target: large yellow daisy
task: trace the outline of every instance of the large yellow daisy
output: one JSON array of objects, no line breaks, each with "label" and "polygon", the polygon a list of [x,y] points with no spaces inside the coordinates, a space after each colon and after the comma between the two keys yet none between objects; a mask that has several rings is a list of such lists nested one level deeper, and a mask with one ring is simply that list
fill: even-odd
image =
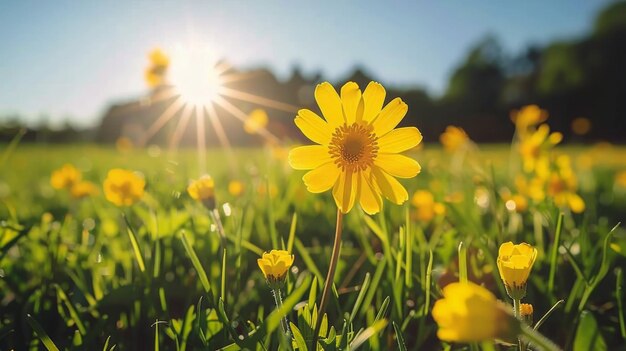
[{"label": "large yellow daisy", "polygon": [[416,127],[395,128],[407,113],[408,107],[400,98],[395,98],[383,108],[386,93],[382,84],[370,82],[363,93],[355,82],[348,82],[342,87],[339,95],[330,83],[324,82],[316,87],[315,98],[324,118],[307,109],[301,109],[294,121],[304,135],[317,144],[297,147],[289,152],[289,163],[296,170],[311,170],[304,175],[303,180],[309,191],[313,193],[320,193],[331,189],[338,208],[344,213],[350,212],[357,200],[366,213],[371,214],[379,212],[382,207],[382,195],[393,203],[401,204],[409,198],[406,190],[395,177],[408,178],[416,176],[420,171],[421,167],[414,159],[398,154],[416,146],[422,141],[422,135]]}]

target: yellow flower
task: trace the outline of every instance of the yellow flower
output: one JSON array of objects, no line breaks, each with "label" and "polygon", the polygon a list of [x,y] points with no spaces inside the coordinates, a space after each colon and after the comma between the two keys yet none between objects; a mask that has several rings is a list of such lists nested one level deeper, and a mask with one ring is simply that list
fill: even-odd
[{"label": "yellow flower", "polygon": [[442,203],[435,202],[433,194],[431,192],[424,190],[418,190],[413,194],[411,201],[412,205],[416,207],[416,215],[417,219],[421,221],[428,222],[432,220],[436,215],[441,215],[445,213],[445,207]]},{"label": "yellow flower", "polygon": [[61,168],[54,171],[51,176],[50,182],[53,188],[58,189],[71,189],[72,186],[80,181],[82,177],[81,172],[72,165],[70,164],[64,164]]},{"label": "yellow flower", "polygon": [[267,126],[268,122],[268,116],[265,110],[261,109],[254,109],[248,116],[244,123],[244,129],[246,133],[250,134],[254,134],[263,129]]},{"label": "yellow flower", "polygon": [[534,171],[540,162],[547,162],[548,151],[562,141],[562,134],[558,132],[550,133],[550,127],[546,124],[542,124],[536,131],[529,133],[526,137],[522,138],[519,147],[519,151],[523,159],[524,169],[526,172],[530,172]]},{"label": "yellow flower", "polygon": [[441,340],[453,342],[476,342],[490,340],[497,338],[505,340],[514,339],[520,328],[519,322],[507,310],[506,306],[497,300],[495,296],[485,288],[470,282],[464,283],[455,282],[443,287],[443,298],[436,301],[431,314],[439,327],[437,335]]},{"label": "yellow flower", "polygon": [[154,66],[162,66],[166,67],[168,66],[170,61],[168,56],[159,48],[155,48],[149,53],[148,57],[150,61],[150,63]]},{"label": "yellow flower", "polygon": [[522,196],[526,196],[536,201],[541,201],[545,199],[544,181],[540,177],[535,177],[529,180],[527,180],[523,175],[518,175],[515,179],[515,184],[518,191]]},{"label": "yellow flower", "polygon": [[144,179],[140,177],[132,171],[121,169],[113,169],[108,172],[107,177],[104,182],[104,192],[107,200],[118,206],[130,206],[143,197],[145,184]]},{"label": "yellow flower", "polygon": [[506,242],[500,246],[497,260],[497,264],[500,275],[505,285],[507,292],[512,299],[520,299],[525,296],[526,288],[526,284],[531,270],[537,256],[537,249],[526,243],[522,243],[516,245],[511,242]]},{"label": "yellow flower", "polygon": [[294,148],[289,153],[289,163],[296,170],[311,170],[304,175],[303,180],[309,191],[313,193],[325,192],[332,188],[332,193],[337,206],[343,213],[348,213],[357,201],[366,213],[371,214],[379,212],[383,206],[381,194],[395,204],[401,204],[409,198],[406,190],[395,177],[408,178],[416,176],[422,168],[415,160],[400,154],[418,145],[422,139],[421,133],[414,126],[394,129],[406,114],[408,107],[400,98],[395,98],[383,108],[386,92],[382,85],[371,81],[363,93],[355,82],[348,82],[342,87],[340,96],[329,83],[325,82],[316,86],[315,97],[325,119],[306,109],[299,110],[295,123],[305,135],[316,144]]},{"label": "yellow flower", "polygon": [[543,122],[548,118],[548,114],[546,110],[541,109],[536,105],[528,105],[523,107],[519,110],[511,111],[511,119],[515,124],[518,135],[522,138],[531,130],[537,125]]},{"label": "yellow flower", "polygon": [[70,188],[70,193],[72,197],[77,199],[98,194],[98,190],[97,186],[93,183],[88,181],[82,181],[75,184]]},{"label": "yellow flower", "polygon": [[257,262],[267,281],[272,287],[278,286],[282,283],[289,269],[292,265],[294,261],[294,255],[289,254],[289,252],[282,250],[271,250],[268,254],[268,252],[263,253],[262,258],[257,259]]},{"label": "yellow flower", "polygon": [[216,205],[214,185],[213,177],[206,175],[199,179],[191,182],[187,189],[188,194],[195,200],[201,201],[207,208],[211,209],[215,209]]},{"label": "yellow flower", "polygon": [[243,193],[244,189],[244,185],[241,181],[235,180],[231,180],[228,185],[228,190],[231,195],[235,197],[239,196]]},{"label": "yellow flower", "polygon": [[560,155],[556,161],[556,168],[550,171],[549,169],[543,171],[547,176],[546,182],[547,184],[547,194],[553,198],[555,204],[559,207],[569,207],[573,213],[582,213],[585,209],[585,201],[576,193],[578,186],[578,181],[576,176],[571,167],[571,163],[570,158],[566,155]]},{"label": "yellow flower", "polygon": [[466,133],[462,128],[454,126],[447,126],[445,131],[440,135],[440,141],[444,148],[448,152],[455,152],[461,149],[466,146],[470,139]]},{"label": "yellow flower", "polygon": [[145,72],[145,78],[148,86],[152,87],[156,87],[165,83],[165,77],[169,63],[169,59],[164,52],[157,48],[150,52],[148,56],[150,63]]}]

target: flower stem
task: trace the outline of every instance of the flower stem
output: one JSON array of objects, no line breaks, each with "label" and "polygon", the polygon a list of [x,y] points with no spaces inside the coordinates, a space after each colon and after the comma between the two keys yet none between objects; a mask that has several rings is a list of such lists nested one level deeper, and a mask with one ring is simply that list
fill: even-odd
[{"label": "flower stem", "polygon": [[522,332],[520,335],[528,344],[532,343],[534,348],[538,350],[549,351],[562,351],[559,347],[550,340],[532,328],[526,325],[522,325]]},{"label": "flower stem", "polygon": [[220,239],[220,244],[223,251],[226,247],[226,237],[222,222],[217,208],[215,208],[209,211],[212,220],[216,226]]},{"label": "flower stem", "polygon": [[[521,320],[521,309],[520,311],[521,304],[521,300],[516,298],[513,298],[513,312],[515,317],[519,320]],[[518,349],[519,351],[523,351],[524,350],[523,343],[521,339],[522,338],[518,338]]]},{"label": "flower stem", "polygon": [[[280,312],[283,308],[283,303],[280,289],[272,289],[272,291],[278,311]],[[286,315],[280,319],[281,328],[284,334],[287,338],[288,339],[290,339],[290,331],[289,326]]]},{"label": "flower stem", "polygon": [[321,323],[324,315],[330,291],[330,287],[333,285],[335,271],[338,261],[340,248],[341,244],[342,226],[343,214],[340,209],[338,209],[334,242],[333,247],[329,269],[326,278],[323,289],[321,300],[318,311],[316,323],[314,331],[311,351],[317,351],[317,342],[319,335],[318,335],[321,327]]}]

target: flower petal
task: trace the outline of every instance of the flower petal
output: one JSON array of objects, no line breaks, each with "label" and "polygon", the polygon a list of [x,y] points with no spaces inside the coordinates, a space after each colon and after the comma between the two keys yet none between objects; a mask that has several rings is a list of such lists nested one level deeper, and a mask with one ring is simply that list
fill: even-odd
[{"label": "flower petal", "polygon": [[382,200],[380,195],[376,189],[373,186],[370,181],[371,175],[365,172],[361,172],[361,179],[360,183],[359,200],[360,205],[364,212],[370,215],[380,212],[382,208]]},{"label": "flower petal", "polygon": [[346,119],[348,125],[352,124],[356,121],[357,117],[357,112],[360,102],[362,101],[361,96],[361,91],[356,83],[352,82],[346,82],[341,89],[341,100],[343,108],[344,115]]},{"label": "flower petal", "polygon": [[323,165],[312,170],[308,172],[303,176],[303,180],[306,186],[308,191],[314,193],[319,193],[324,192],[330,189],[336,183],[337,179],[341,173],[339,168],[332,162],[328,162]]},{"label": "flower petal", "polygon": [[401,204],[408,199],[408,194],[405,188],[393,177],[382,170],[378,167],[372,167],[372,173],[375,179],[375,182],[382,193],[387,199],[396,204]]},{"label": "flower petal", "polygon": [[292,168],[299,170],[308,170],[316,168],[326,163],[331,161],[331,157],[328,151],[328,147],[320,145],[309,145],[293,148],[295,149],[290,150],[288,158]]},{"label": "flower petal", "polygon": [[346,171],[341,173],[339,179],[335,184],[333,188],[333,196],[338,207],[343,213],[347,213],[351,210],[354,205],[357,193],[358,184],[360,180],[357,173],[350,171]]},{"label": "flower petal", "polygon": [[315,99],[324,117],[332,129],[333,129],[345,122],[342,109],[341,101],[333,86],[327,82],[318,84],[315,91]]},{"label": "flower petal", "polygon": [[372,125],[373,125],[375,134],[379,137],[382,137],[396,127],[400,121],[404,118],[408,110],[407,104],[403,102],[400,98],[396,98],[388,103],[378,116],[373,120]]},{"label": "flower petal", "polygon": [[378,154],[374,162],[375,165],[381,168],[386,172],[393,176],[403,178],[410,178],[416,176],[421,171],[421,167],[418,162],[413,159],[403,155],[397,154]]},{"label": "flower petal", "polygon": [[419,130],[415,127],[405,127],[403,128],[394,129],[378,140],[379,153],[399,153],[410,149],[418,145],[422,140],[422,136]]},{"label": "flower petal", "polygon": [[570,193],[568,197],[568,204],[572,211],[572,212],[577,213],[582,213],[585,209],[585,203],[583,199],[578,195],[574,193]]},{"label": "flower petal", "polygon": [[386,94],[384,87],[380,84],[376,82],[370,82],[363,93],[364,111],[362,119],[367,122],[372,121],[380,112],[382,108]]},{"label": "flower petal", "polygon": [[298,110],[298,114],[295,119],[295,123],[305,136],[314,142],[319,144],[326,145],[330,142],[332,134],[332,130],[326,121],[325,121],[315,113],[307,109]]}]

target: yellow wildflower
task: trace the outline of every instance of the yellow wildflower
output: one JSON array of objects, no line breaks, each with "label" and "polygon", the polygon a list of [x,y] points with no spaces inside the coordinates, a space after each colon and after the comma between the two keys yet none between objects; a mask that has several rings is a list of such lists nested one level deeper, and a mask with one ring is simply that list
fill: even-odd
[{"label": "yellow wildflower", "polygon": [[428,222],[432,220],[436,215],[441,215],[445,213],[445,207],[442,203],[435,202],[433,194],[431,192],[424,190],[418,190],[413,194],[411,201],[412,205],[416,207],[416,215],[417,219],[421,221]]},{"label": "yellow wildflower", "polygon": [[243,193],[244,189],[244,185],[241,181],[235,180],[231,180],[228,185],[228,190],[231,195],[235,197],[239,196]]},{"label": "yellow wildflower", "polygon": [[261,109],[254,109],[248,116],[244,123],[244,129],[246,133],[250,134],[254,134],[263,129],[267,126],[268,122],[268,116],[265,110]]},{"label": "yellow wildflower", "polygon": [[454,126],[447,126],[445,131],[440,135],[440,141],[444,148],[448,152],[455,152],[461,149],[466,146],[470,139],[466,133],[462,128]]},{"label": "yellow wildflower", "polygon": [[515,124],[517,133],[520,138],[524,138],[528,132],[532,131],[537,125],[543,122],[548,118],[548,114],[546,110],[541,109],[536,105],[528,105],[523,107],[519,110],[515,110],[511,112],[511,119]]},{"label": "yellow wildflower", "polygon": [[526,172],[530,172],[534,171],[538,163],[543,161],[547,163],[548,151],[562,141],[562,134],[558,132],[550,133],[550,129],[547,124],[543,124],[535,131],[522,138],[519,147],[519,151],[523,160],[524,169]]},{"label": "yellow wildflower", "polygon": [[506,340],[514,339],[520,331],[520,323],[507,310],[506,306],[497,300],[491,292],[485,288],[470,282],[466,283],[455,282],[443,287],[443,298],[436,301],[431,314],[439,327],[437,335],[441,340],[453,342],[475,342],[491,340],[496,338]]},{"label": "yellow wildflower", "polygon": [[516,245],[511,242],[506,242],[500,246],[497,260],[497,264],[500,275],[505,285],[507,292],[512,299],[520,299],[524,297],[526,292],[526,284],[531,270],[537,256],[537,249],[526,243],[522,243]]},{"label": "yellow wildflower", "polygon": [[118,206],[130,206],[140,199],[144,195],[145,180],[133,172],[128,170],[120,169],[111,169],[108,173],[103,186],[106,199],[114,204]]},{"label": "yellow wildflower", "polygon": [[414,127],[396,128],[407,112],[408,106],[399,98],[395,98],[383,108],[386,92],[382,85],[371,81],[363,93],[355,82],[347,82],[341,89],[341,97],[329,83],[325,82],[316,86],[315,97],[325,119],[310,110],[303,109],[298,112],[295,123],[307,137],[317,144],[291,149],[289,156],[289,162],[294,169],[310,171],[304,175],[303,180],[310,192],[317,193],[325,192],[332,188],[332,193],[337,206],[343,213],[348,213],[357,201],[366,213],[371,214],[379,212],[383,206],[381,194],[395,204],[401,204],[409,198],[406,190],[395,177],[408,178],[416,176],[422,168],[415,160],[399,154],[418,145],[422,139],[421,133]]},{"label": "yellow wildflower", "polygon": [[199,179],[191,182],[187,189],[188,194],[195,200],[202,202],[207,208],[213,210],[216,206],[214,183],[212,176],[205,175]]},{"label": "yellow wildflower", "polygon": [[73,185],[70,189],[70,195],[74,198],[78,199],[98,194],[98,190],[97,186],[93,183],[88,181],[82,181]]},{"label": "yellow wildflower", "polygon": [[145,72],[145,78],[148,86],[152,87],[156,87],[163,84],[165,81],[165,77],[169,63],[169,59],[165,53],[158,48],[157,48],[150,52],[148,56],[150,63]]},{"label": "yellow wildflower", "polygon": [[269,285],[273,288],[282,285],[289,269],[292,265],[294,261],[294,255],[289,254],[289,252],[284,250],[271,250],[268,254],[268,252],[263,253],[262,257],[257,260],[259,267],[263,273]]},{"label": "yellow wildflower", "polygon": [[544,181],[538,177],[534,177],[528,180],[522,175],[518,175],[515,179],[515,184],[518,191],[520,195],[528,197],[536,201],[541,201],[545,199]]},{"label": "yellow wildflower", "polygon": [[58,189],[71,189],[72,186],[80,181],[82,177],[81,172],[71,164],[65,164],[60,168],[52,172],[50,182],[53,188]]},{"label": "yellow wildflower", "polygon": [[585,209],[585,201],[576,193],[578,186],[578,181],[576,176],[571,167],[571,163],[570,158],[566,155],[560,155],[556,161],[556,168],[551,171],[542,171],[542,173],[548,174],[546,181],[547,185],[547,195],[553,198],[555,204],[559,207],[569,207],[573,213],[582,213]]}]

